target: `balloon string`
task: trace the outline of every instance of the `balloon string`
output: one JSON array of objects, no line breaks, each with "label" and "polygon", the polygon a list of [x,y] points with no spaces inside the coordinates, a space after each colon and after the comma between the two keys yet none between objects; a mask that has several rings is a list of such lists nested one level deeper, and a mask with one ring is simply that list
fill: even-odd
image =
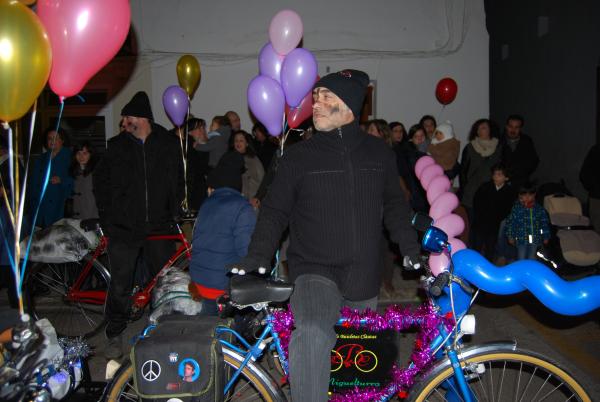
[{"label": "balloon string", "polygon": [[[15,217],[14,213],[15,209],[14,178],[14,157],[15,151],[13,147],[13,129],[6,123],[4,127],[8,129],[8,152],[9,174],[10,200],[8,199],[8,195],[5,190],[7,187],[2,180],[3,193],[3,197],[5,204],[10,225],[13,228],[12,235],[9,231],[9,226],[8,222],[5,229],[3,221],[1,224],[2,233],[4,233],[4,242],[9,260],[14,276],[15,285],[19,302],[19,308],[20,314],[24,313],[22,298],[19,291],[20,287],[20,278],[19,267],[14,257],[16,249],[15,245],[18,241],[18,236],[15,230]],[[13,241],[12,243],[12,247],[8,245],[9,234]]]},{"label": "balloon string", "polygon": [[57,137],[64,108],[64,97],[60,96],[60,105],[58,117],[56,125],[56,134],[53,138],[53,140],[49,150],[48,163],[44,177],[42,188],[31,224],[31,229],[23,259],[19,286],[17,290],[20,304],[22,304],[22,297],[21,286],[23,282],[26,266],[31,246],[35,224],[37,220],[42,202],[44,196],[50,180],[51,167],[52,163],[52,153],[55,145],[56,135]]},{"label": "balloon string", "polygon": [[[35,125],[35,120],[37,112],[37,98],[34,103],[32,112],[31,117],[27,152],[25,156],[24,174],[23,183],[21,190],[21,201],[18,212],[17,217],[17,225],[16,232],[19,233],[19,238],[20,236],[23,222],[25,199],[28,177],[29,166],[32,142]],[[20,244],[18,248],[20,254]]]},{"label": "balloon string", "polygon": [[182,131],[180,126],[177,127],[178,134],[182,156],[183,165],[184,173],[184,199],[181,204],[183,208],[186,212],[188,208],[187,197],[187,166],[186,155],[184,151],[184,148],[182,136]]}]

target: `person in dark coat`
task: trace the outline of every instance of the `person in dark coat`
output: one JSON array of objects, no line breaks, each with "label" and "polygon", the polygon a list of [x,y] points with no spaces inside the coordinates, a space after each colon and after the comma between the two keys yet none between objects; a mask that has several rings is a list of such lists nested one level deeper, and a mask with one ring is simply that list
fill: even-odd
[{"label": "person in dark coat", "polygon": [[137,258],[142,251],[149,275],[153,278],[175,250],[173,241],[146,241],[146,236],[152,233],[165,233],[169,231],[176,217],[180,215],[184,192],[184,181],[180,147],[177,138],[170,134],[162,127],[154,123],[149,100],[146,92],[137,92],[121,113],[131,131],[125,131],[108,141],[107,151],[94,173],[94,193],[102,226],[109,239],[108,253],[112,275],[105,308],[107,322],[106,333],[108,341],[104,356],[111,359],[118,358],[122,353],[122,333],[127,326]]},{"label": "person in dark coat", "polygon": [[215,169],[210,172],[208,176],[209,196],[202,205],[195,223],[192,244],[192,257],[190,263],[190,273],[195,289],[195,294],[199,294],[203,300],[202,314],[217,315],[217,308],[215,300],[224,293],[227,286],[228,280],[226,267],[246,256],[248,245],[256,223],[256,214],[247,199],[241,194],[242,184],[242,173],[244,169],[244,157],[237,152],[233,151],[225,154],[221,159]]},{"label": "person in dark coat", "polygon": [[273,157],[277,149],[277,145],[268,137],[268,133],[266,128],[259,122],[254,124],[252,130],[252,134],[254,138],[253,145],[257,156],[262,163],[265,171],[269,169]]},{"label": "person in dark coat", "polygon": [[592,224],[595,230],[600,234],[600,145],[596,144],[589,151],[585,159],[580,172],[580,180],[587,191],[589,195],[589,213]]},{"label": "person in dark coat", "polygon": [[187,123],[188,140],[187,147],[187,170],[186,174],[188,202],[188,208],[192,211],[198,211],[206,197],[207,191],[206,179],[209,169],[209,152],[204,152],[195,150],[193,145],[196,140],[206,135],[206,123],[203,119],[195,118],[190,118]]},{"label": "person in dark coat", "polygon": [[504,136],[501,141],[501,147],[502,153],[501,160],[507,169],[511,181],[514,188],[519,188],[523,183],[527,182],[535,171],[539,163],[539,158],[532,139],[522,132],[524,121],[523,117],[519,115],[510,115],[506,121]]},{"label": "person in dark coat", "polygon": [[411,226],[411,211],[399,185],[395,154],[384,142],[361,131],[358,121],[369,81],[368,75],[358,70],[345,70],[322,77],[314,86],[313,122],[317,131],[309,141],[300,142],[284,153],[274,180],[263,202],[247,256],[232,268],[231,272],[240,274],[253,271],[265,272],[284,232],[289,224],[290,244],[287,254],[290,279],[296,285],[290,303],[296,325],[290,344],[290,378],[292,401],[326,402],[330,367],[330,351],[336,340],[334,326],[344,305],[360,309],[375,308],[381,281],[382,260],[381,247],[382,217],[393,241],[399,244],[406,265],[416,266],[420,249],[415,231]]},{"label": "person in dark coat", "polygon": [[495,247],[497,242],[500,224],[509,214],[516,198],[516,192],[510,184],[505,167],[501,164],[496,164],[491,169],[492,180],[486,182],[479,187],[475,193],[473,199],[473,220],[471,228],[472,234],[472,248],[482,253],[491,261],[494,257]]}]

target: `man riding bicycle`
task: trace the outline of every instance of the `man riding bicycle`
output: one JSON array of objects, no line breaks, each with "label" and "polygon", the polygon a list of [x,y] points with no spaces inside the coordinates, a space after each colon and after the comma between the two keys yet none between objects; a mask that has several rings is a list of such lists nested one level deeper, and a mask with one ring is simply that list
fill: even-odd
[{"label": "man riding bicycle", "polygon": [[399,244],[406,265],[414,265],[420,250],[416,234],[410,224],[410,209],[401,190],[394,153],[384,142],[361,131],[358,121],[369,81],[367,73],[355,70],[344,70],[324,77],[313,86],[313,120],[316,131],[312,138],[296,145],[285,152],[273,183],[263,203],[247,255],[231,272],[241,274],[256,270],[265,272],[285,230],[289,226],[290,245],[288,251],[289,274],[296,287],[289,303],[296,321],[290,344],[290,382],[293,401],[327,401],[330,353],[336,341],[335,326],[342,306],[376,309],[382,270],[382,219],[390,233],[391,239]]}]

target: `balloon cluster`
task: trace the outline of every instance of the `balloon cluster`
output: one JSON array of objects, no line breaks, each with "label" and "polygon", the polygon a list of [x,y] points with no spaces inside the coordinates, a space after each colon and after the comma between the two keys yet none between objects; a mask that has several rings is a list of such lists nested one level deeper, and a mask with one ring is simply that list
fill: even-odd
[{"label": "balloon cluster", "polygon": [[162,99],[164,109],[167,115],[174,125],[178,127],[182,126],[186,119],[189,112],[190,101],[193,97],[195,92],[199,86],[201,75],[200,65],[197,59],[191,55],[182,55],[178,61],[176,68],[179,86],[175,85],[170,86],[164,91]]},{"label": "balloon cluster", "polygon": [[312,87],[317,79],[317,60],[311,52],[302,48],[297,48],[303,36],[303,23],[297,13],[291,10],[282,10],[275,15],[271,21],[269,29],[270,42],[263,46],[259,54],[259,75],[250,81],[247,92],[247,97],[249,108],[257,119],[264,124],[270,135],[277,136],[282,132],[284,119],[287,113],[287,123],[292,129],[298,126],[312,114]]},{"label": "balloon cluster", "polygon": [[[0,225],[7,245],[8,256],[15,278],[20,311],[24,313],[21,286],[31,242],[21,254],[20,241],[27,181],[21,186],[19,179],[19,163],[15,163],[18,139],[8,123],[22,117],[34,104],[47,82],[60,99],[61,105],[56,127],[59,127],[65,98],[78,94],[91,78],[99,71],[117,54],[129,32],[131,11],[128,0],[38,0],[37,15],[25,5],[33,1],[0,0],[0,120],[8,131],[9,151],[8,155],[9,179],[5,184],[10,193],[2,191],[3,204],[6,208],[7,220]],[[43,185],[37,209],[32,215],[31,225],[34,226],[50,174],[52,160],[46,166],[45,181]],[[29,135],[29,145],[33,137],[36,111],[34,106],[31,116]],[[29,164],[26,159],[26,169]]]},{"label": "balloon cluster", "polygon": [[114,57],[122,45],[128,33],[130,24],[130,9],[128,0],[39,0],[37,6],[37,15],[23,3],[7,0],[0,0],[0,89],[0,120],[10,122],[23,116],[29,109],[47,82],[55,93],[62,99],[77,94],[93,76]]},{"label": "balloon cluster", "polygon": [[[464,232],[465,224],[462,218],[452,212],[458,207],[459,203],[458,197],[453,193],[449,191],[451,186],[450,180],[445,175],[442,167],[435,163],[434,159],[430,156],[423,156],[417,162],[415,166],[415,173],[422,186],[426,191],[426,196],[430,206],[429,214],[434,221],[434,225],[445,232],[448,236],[451,247],[451,255],[467,247],[461,240],[455,238]],[[434,276],[436,276],[447,268],[449,264],[449,256],[444,253],[432,253],[429,258],[429,266]]]}]

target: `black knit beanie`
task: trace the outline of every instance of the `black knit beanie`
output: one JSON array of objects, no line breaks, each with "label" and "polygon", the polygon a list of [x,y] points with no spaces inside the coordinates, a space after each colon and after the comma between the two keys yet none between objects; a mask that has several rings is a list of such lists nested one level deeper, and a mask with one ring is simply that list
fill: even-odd
[{"label": "black knit beanie", "polygon": [[337,95],[351,110],[355,118],[360,118],[360,114],[369,83],[369,77],[365,72],[357,70],[343,70],[338,72],[329,74],[325,76],[315,83],[314,88],[323,87],[328,89]]},{"label": "black knit beanie", "polygon": [[241,192],[242,186],[242,174],[245,169],[244,156],[235,151],[230,151],[223,155],[214,169],[207,175],[207,186],[215,189],[223,187],[227,187],[232,188]]},{"label": "black knit beanie", "polygon": [[121,113],[122,116],[128,116],[145,118],[153,120],[153,116],[148,95],[143,91],[138,91],[133,97],[130,102],[125,105],[122,110]]}]

